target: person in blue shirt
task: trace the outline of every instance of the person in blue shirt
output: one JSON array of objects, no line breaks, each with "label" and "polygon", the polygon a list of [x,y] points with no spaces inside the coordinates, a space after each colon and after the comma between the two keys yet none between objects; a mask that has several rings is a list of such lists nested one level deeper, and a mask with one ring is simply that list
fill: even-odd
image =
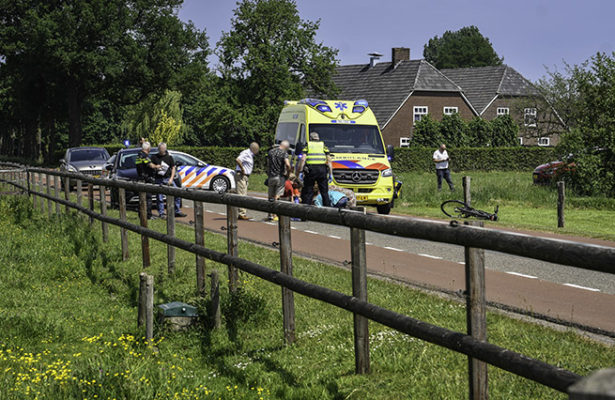
[{"label": "person in blue shirt", "polygon": [[[331,206],[337,208],[345,208],[348,204],[349,199],[345,194],[339,191],[330,189],[328,191],[328,195],[330,202]],[[322,195],[319,193],[317,185],[314,190],[315,196],[313,202],[314,205],[318,207],[323,207],[323,200]]]}]

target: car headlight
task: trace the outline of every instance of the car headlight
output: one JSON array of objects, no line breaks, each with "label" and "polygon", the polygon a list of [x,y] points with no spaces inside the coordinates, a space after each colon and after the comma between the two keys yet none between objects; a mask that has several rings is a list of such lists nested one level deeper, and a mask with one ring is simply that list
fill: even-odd
[{"label": "car headlight", "polygon": [[383,170],[381,174],[383,178],[384,177],[391,177],[393,174],[393,172],[391,168],[389,168],[384,170]]},{"label": "car headlight", "polygon": [[78,171],[74,166],[70,165],[68,165],[67,170],[69,172],[78,172]]}]

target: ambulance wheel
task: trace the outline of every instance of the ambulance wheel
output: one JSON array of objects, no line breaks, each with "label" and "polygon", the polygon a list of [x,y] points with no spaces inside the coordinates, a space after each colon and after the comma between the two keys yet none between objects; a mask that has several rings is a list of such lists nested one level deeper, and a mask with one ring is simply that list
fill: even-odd
[{"label": "ambulance wheel", "polygon": [[386,203],[388,204],[378,205],[377,206],[377,210],[378,214],[386,215],[390,214],[390,212],[392,207],[392,203]]},{"label": "ambulance wheel", "polygon": [[230,190],[230,183],[227,178],[223,177],[224,176],[220,176],[213,179],[210,186],[211,190],[213,190],[219,193],[224,193]]}]

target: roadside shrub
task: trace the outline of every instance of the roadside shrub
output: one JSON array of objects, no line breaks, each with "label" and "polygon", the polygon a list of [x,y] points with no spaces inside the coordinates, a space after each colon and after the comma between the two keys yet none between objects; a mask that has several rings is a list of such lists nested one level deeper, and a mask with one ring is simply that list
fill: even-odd
[{"label": "roadside shrub", "polygon": [[[496,170],[505,171],[524,171],[531,170],[541,163],[552,161],[557,158],[553,148],[539,147],[517,147],[448,148],[451,161],[450,166],[453,171],[466,171],[477,170],[492,171]],[[395,159],[392,165],[396,173],[419,171],[433,171],[435,167],[431,157],[437,146],[431,147],[412,147],[395,149]]]},{"label": "roadside shrub", "polygon": [[456,113],[449,115],[444,115],[440,123],[440,132],[443,142],[449,146],[456,147],[466,146],[470,145],[468,134],[468,126],[462,118]]},{"label": "roadside shrub", "polygon": [[492,136],[491,141],[491,147],[508,146],[519,146],[518,135],[519,126],[518,126],[509,115],[501,115],[490,122],[491,132]]},{"label": "roadside shrub", "polygon": [[438,146],[442,141],[442,137],[440,129],[440,123],[432,119],[430,115],[424,115],[420,121],[416,122],[411,143],[412,146]]}]

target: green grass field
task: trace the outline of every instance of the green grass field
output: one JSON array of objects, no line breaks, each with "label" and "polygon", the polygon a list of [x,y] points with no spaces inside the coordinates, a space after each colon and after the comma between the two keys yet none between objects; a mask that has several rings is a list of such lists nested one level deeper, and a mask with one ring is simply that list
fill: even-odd
[{"label": "green grass field", "polygon": [[[486,224],[495,227],[499,226],[575,235],[615,240],[615,230],[612,223],[615,218],[615,199],[603,197],[582,197],[567,193],[565,214],[566,228],[557,228],[557,191],[553,187],[533,185],[531,172],[486,172],[472,171],[467,172],[452,173],[452,179],[456,187],[454,192],[450,192],[444,181],[442,191],[438,193],[435,173],[402,173],[397,178],[403,182],[402,197],[396,201],[393,213],[404,214],[423,217],[446,218],[439,207],[442,202],[451,199],[463,200],[462,177],[466,175],[471,177],[471,191],[473,207],[492,212],[498,204],[500,222]],[[265,191],[264,175],[254,175],[250,181],[250,190]]]},{"label": "green grass field", "polygon": [[[366,376],[354,375],[352,314],[302,296],[296,296],[297,344],[285,347],[282,337],[280,287],[243,274],[241,295],[231,299],[225,286],[222,290],[223,327],[215,332],[205,327],[178,334],[158,328],[155,332],[155,350],[143,342],[143,332],[136,327],[136,297],[141,261],[138,235],[130,234],[130,260],[121,262],[118,228],[110,227],[110,243],[101,244],[99,223],[90,231],[86,218],[68,217],[46,219],[24,202],[1,199],[0,222],[4,228],[0,248],[0,398],[5,399],[421,399],[433,398],[452,399],[467,398],[467,364],[466,357],[403,335],[372,322],[370,326],[372,373]],[[488,312],[488,341],[585,375],[595,369],[615,366],[615,348],[593,342],[572,332],[560,332]],[[380,280],[369,279],[369,301],[417,318],[463,332],[465,328],[465,310],[463,305]],[[194,255],[178,250],[175,276],[166,277],[166,245],[151,241],[152,266],[149,271],[155,275],[155,304],[177,300],[205,306],[195,295]],[[567,396],[495,368],[489,368],[490,396],[497,399],[563,399]],[[349,271],[295,257],[294,266],[297,277],[347,293],[351,292]],[[278,268],[279,253],[242,242],[239,255],[272,268]],[[223,252],[227,243],[222,235],[206,234],[206,245]],[[195,238],[191,227],[179,225],[176,234],[187,241]],[[225,285],[226,267],[207,261],[207,269],[218,268]],[[151,221],[154,229],[164,230],[165,221]],[[129,218],[136,224],[136,214],[130,213]]]}]

